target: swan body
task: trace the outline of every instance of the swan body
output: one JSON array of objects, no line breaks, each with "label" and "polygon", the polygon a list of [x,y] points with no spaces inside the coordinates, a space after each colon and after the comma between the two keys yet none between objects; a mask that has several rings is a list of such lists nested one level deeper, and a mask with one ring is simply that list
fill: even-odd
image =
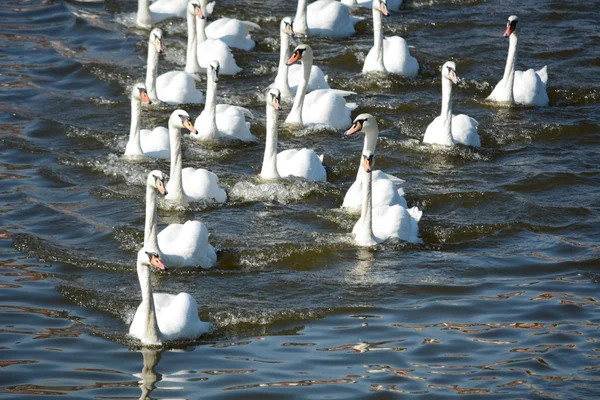
[{"label": "swan body", "polygon": [[150,4],[148,0],[138,0],[138,9],[136,19],[137,25],[146,29],[150,29],[154,25],[166,19],[176,17],[181,18],[185,18],[185,14],[188,0],[158,0]]},{"label": "swan body", "polygon": [[[349,7],[360,7],[369,8],[373,5],[371,0],[341,0],[341,4],[342,3]],[[403,0],[387,0],[387,8],[392,11],[398,11],[402,4]]]},{"label": "swan body", "polygon": [[419,64],[415,58],[411,56],[410,51],[406,42],[402,37],[396,36],[384,38],[383,36],[382,15],[388,16],[389,14],[385,0],[372,0],[372,6],[374,37],[374,45],[370,50],[365,59],[362,72],[376,72],[396,74],[409,78],[413,78],[417,76],[419,68]]},{"label": "swan body", "polygon": [[219,62],[221,70],[221,74],[228,75],[234,75],[242,70],[237,65],[229,46],[223,41],[219,39],[211,39],[207,37],[206,30],[206,16],[208,12],[207,7],[206,0],[190,0],[187,10],[187,21],[188,39],[185,71],[189,73],[198,73],[206,70],[211,62],[215,60]]},{"label": "swan body", "polygon": [[547,65],[537,71],[530,69],[526,71],[515,71],[516,56],[520,29],[517,16],[509,16],[506,30],[504,36],[509,38],[509,49],[506,66],[503,77],[486,100],[494,102],[504,103],[510,105],[516,104],[536,106],[548,106],[549,100],[546,87],[548,78],[547,71]]},{"label": "swan body", "polygon": [[455,62],[449,61],[442,66],[442,108],[441,115],[435,118],[433,122],[428,126],[423,139],[424,143],[436,144],[450,146],[456,143],[477,147],[481,146],[480,138],[478,134],[478,124],[476,120],[464,114],[456,115],[452,115],[452,97],[453,85],[457,84],[459,79],[456,73],[456,66]]},{"label": "swan body", "polygon": [[272,87],[266,96],[266,104],[267,126],[265,150],[262,167],[260,175],[262,179],[275,179],[289,177],[299,177],[311,181],[326,181],[326,171],[322,163],[322,157],[319,157],[313,150],[304,148],[299,150],[295,149],[291,149],[283,151],[277,154],[278,131],[278,112],[280,108],[281,96],[279,89]]},{"label": "swan body", "polygon": [[193,133],[196,131],[186,111],[182,110],[175,110],[171,115],[169,121],[170,150],[171,154],[170,180],[167,186],[168,193],[165,197],[168,201],[180,202],[203,201],[223,203],[228,198],[225,192],[218,184],[219,179],[215,174],[204,169],[196,169],[189,167],[182,170],[181,137],[181,129],[185,127]]},{"label": "swan body", "polygon": [[[284,100],[292,99],[295,94],[300,83],[303,79],[303,69],[301,65],[295,64],[286,67],[286,62],[289,57],[289,47],[290,37],[294,35],[292,24],[292,19],[289,17],[284,17],[280,24],[280,55],[277,75],[274,83],[270,86],[279,89]],[[327,78],[318,66],[313,65],[311,68],[307,88],[307,92],[318,89],[329,89],[330,87],[327,82]]]},{"label": "swan body", "polygon": [[287,123],[306,125],[310,124],[325,125],[337,129],[341,129],[348,125],[351,120],[350,115],[352,110],[356,108],[356,104],[352,103],[346,103],[345,99],[334,90],[323,89],[315,90],[306,95],[308,80],[313,60],[313,53],[311,47],[305,44],[296,47],[292,56],[286,64],[290,65],[301,59],[303,71],[303,78],[297,90],[292,108],[285,121]]},{"label": "swan body", "polygon": [[[399,186],[405,181],[379,170],[371,171],[372,189],[372,201],[373,207],[388,206],[398,204],[406,208],[407,204],[404,195],[404,190]],[[378,125],[374,117],[369,114],[362,114],[360,118],[356,118],[351,128],[344,135],[352,135],[360,132],[364,132],[365,136],[363,148],[363,154],[374,154],[379,133]],[[361,162],[359,166],[357,176],[355,181],[346,193],[343,201],[342,208],[352,211],[360,211],[362,206],[363,198],[362,190],[363,186],[363,178],[364,170]]]},{"label": "swan body", "polygon": [[223,41],[231,48],[236,48],[244,50],[251,50],[256,46],[256,42],[251,39],[250,31],[257,29],[261,29],[259,25],[248,21],[243,21],[236,19],[228,18],[224,17],[210,23],[206,28],[206,34],[209,39],[218,39]]},{"label": "swan body", "polygon": [[136,83],[133,87],[131,94],[131,120],[130,135],[125,152],[125,156],[143,156],[155,158],[169,158],[170,150],[168,129],[162,127],[157,127],[152,130],[144,129],[140,129],[141,111],[141,103],[144,102],[148,104],[152,103],[149,97],[146,89],[143,83]]},{"label": "swan body", "polygon": [[252,142],[257,140],[255,136],[249,131],[250,123],[245,121],[246,116],[253,117],[252,113],[248,110],[242,107],[222,104],[216,105],[216,93],[217,83],[219,79],[219,63],[216,61],[212,61],[207,69],[207,99],[205,108],[195,122],[196,133],[191,133],[190,136],[196,139],[205,141],[222,139],[233,140],[237,139],[246,142]]},{"label": "swan body", "polygon": [[196,339],[203,334],[209,332],[211,328],[210,324],[199,319],[197,304],[194,298],[187,293],[180,293],[176,295],[161,293],[153,293],[151,279],[151,267],[153,266],[164,271],[165,267],[157,253],[147,252],[144,247],[138,252],[137,261],[137,271],[143,300],[137,309],[129,330],[130,335],[137,338],[147,345],[161,344],[165,341]]},{"label": "swan body", "polygon": [[336,37],[344,37],[353,35],[355,32],[354,25],[364,18],[351,16],[349,7],[335,0],[318,0],[307,6],[307,0],[299,0],[296,15],[294,19],[294,30],[297,34],[302,35]]},{"label": "swan body", "polygon": [[[416,207],[408,209],[401,203],[373,206],[372,170],[374,162],[374,152],[365,145],[362,154],[360,174],[362,199],[361,204],[361,215],[353,229],[354,238],[358,245],[368,247],[373,246],[390,238],[395,238],[411,242],[419,242],[418,233],[418,223],[423,213]],[[355,118],[353,125],[345,134],[351,135],[367,128],[367,134],[374,132],[377,124],[373,116],[369,114],[362,114]]]},{"label": "swan body", "polygon": [[155,170],[148,175],[146,187],[146,213],[144,243],[144,248],[158,254],[163,262],[170,267],[194,267],[211,268],[216,263],[217,257],[215,249],[208,242],[208,231],[205,225],[198,221],[188,221],[183,224],[170,224],[157,234],[157,193],[164,195],[168,194],[164,184],[165,176],[161,171]]},{"label": "swan body", "polygon": [[163,74],[157,77],[159,58],[159,54],[164,51],[163,40],[163,30],[156,28],[151,31],[149,39],[147,64],[146,85],[150,99],[153,101],[161,101],[173,105],[187,103],[204,103],[204,97],[200,91],[196,88],[194,79],[192,75],[184,71],[171,71]]}]

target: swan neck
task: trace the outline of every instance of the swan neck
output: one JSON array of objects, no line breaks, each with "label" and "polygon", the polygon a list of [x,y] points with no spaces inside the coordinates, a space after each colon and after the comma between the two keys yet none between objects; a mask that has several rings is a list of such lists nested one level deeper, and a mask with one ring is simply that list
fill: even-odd
[{"label": "swan neck", "polygon": [[183,199],[182,176],[182,165],[181,142],[181,130],[169,123],[170,153],[171,153],[170,172],[170,181],[172,183],[169,187],[169,197],[175,199]]},{"label": "swan neck", "polygon": [[217,83],[213,81],[212,77],[208,76],[207,83],[206,100],[204,109],[207,114],[207,118],[203,118],[203,121],[206,121],[210,124],[209,129],[209,136],[215,139],[218,135],[218,131],[216,121],[216,95]]},{"label": "swan neck", "polygon": [[206,17],[204,18],[197,18],[196,16],[197,20],[196,27],[198,28],[196,29],[197,35],[197,45],[207,40],[207,37],[205,32],[206,22]]},{"label": "swan neck", "polygon": [[159,252],[159,248],[157,234],[157,193],[155,189],[147,185],[146,192],[146,210],[145,223],[144,244],[144,248]]},{"label": "swan neck", "polygon": [[383,38],[382,13],[378,9],[374,8],[372,9],[373,17],[374,41],[374,49],[376,56],[376,68],[382,72],[386,71],[385,69],[383,55],[384,57]]},{"label": "swan neck", "polygon": [[312,67],[312,59],[308,58],[303,58],[301,62],[303,70],[303,80],[299,83],[292,108],[292,109],[285,122],[294,123],[298,123],[303,125],[302,114],[303,105],[311,69]]},{"label": "swan neck", "polygon": [[505,84],[505,90],[508,95],[508,99],[511,104],[514,103],[513,89],[514,83],[515,70],[516,56],[518,44],[518,34],[515,32],[509,36],[509,48],[506,65],[503,77]]},{"label": "swan neck", "polygon": [[286,62],[289,57],[289,36],[286,32],[281,32],[280,51],[280,55],[277,75],[275,79],[275,86],[281,91],[282,97],[287,98],[291,97],[291,92],[289,86],[288,78],[289,72],[289,68],[286,64]]},{"label": "swan neck", "polygon": [[149,343],[158,343],[160,340],[159,336],[160,332],[157,321],[152,289],[150,267],[143,265],[138,261],[137,269],[142,297],[142,302],[140,307],[145,325],[145,329],[143,341]]},{"label": "swan neck", "polygon": [[187,38],[186,61],[185,72],[192,74],[198,73],[200,71],[197,58],[197,44],[196,21],[196,16],[189,13],[187,13]]},{"label": "swan neck", "polygon": [[451,131],[452,113],[452,98],[453,84],[449,79],[442,78],[442,100],[441,115],[443,130],[442,130],[445,141],[447,145],[453,144],[453,140]]},{"label": "swan neck", "polygon": [[266,109],[267,122],[266,125],[266,137],[265,150],[262,167],[260,175],[263,179],[275,179],[280,178],[277,168],[277,157],[278,135],[278,111],[273,108],[270,104],[267,104]]},{"label": "swan neck", "polygon": [[141,148],[140,137],[141,104],[141,100],[137,98],[132,94],[131,103],[131,121],[129,141],[128,141],[125,154],[128,155],[143,155],[143,152]]},{"label": "swan neck", "polygon": [[153,102],[158,101],[156,89],[156,79],[158,71],[158,61],[159,55],[154,45],[151,42],[148,47],[147,68],[146,75],[146,79],[145,83],[148,95]]},{"label": "swan neck", "polygon": [[138,0],[138,7],[136,19],[137,24],[141,26],[147,27],[151,27],[151,15],[149,7],[149,0]]},{"label": "swan neck", "polygon": [[374,243],[372,225],[372,173],[365,172],[363,168],[362,173],[362,193],[361,216],[362,225],[358,234],[361,236],[363,244],[370,244]]},{"label": "swan neck", "polygon": [[300,35],[307,35],[308,31],[307,20],[307,0],[298,0],[297,11],[293,23],[293,28],[295,33]]}]

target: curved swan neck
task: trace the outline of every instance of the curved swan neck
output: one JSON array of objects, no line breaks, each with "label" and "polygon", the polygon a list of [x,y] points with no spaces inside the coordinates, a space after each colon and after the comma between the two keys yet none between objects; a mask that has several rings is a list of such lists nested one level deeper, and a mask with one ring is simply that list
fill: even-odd
[{"label": "curved swan neck", "polygon": [[267,103],[266,110],[267,121],[266,128],[266,137],[265,150],[262,167],[260,175],[263,179],[276,179],[280,178],[277,168],[277,157],[278,135],[278,112],[274,107]]},{"label": "curved swan neck", "polygon": [[303,70],[303,80],[299,83],[293,105],[289,115],[286,119],[286,122],[291,123],[297,123],[303,125],[302,112],[304,100],[312,66],[312,57],[309,56],[301,58],[301,62]]},{"label": "curved swan neck", "polygon": [[151,280],[151,274],[150,267],[147,266],[138,261],[137,266],[137,270],[142,296],[142,302],[140,305],[140,309],[142,313],[143,319],[145,322],[145,332],[143,341],[149,343],[160,343],[160,331],[158,326],[153,296]]},{"label": "curved swan neck", "polygon": [[507,94],[508,100],[511,104],[514,103],[513,87],[514,83],[515,69],[516,57],[518,42],[518,33],[514,31],[509,37],[509,48],[506,65],[503,77],[505,84],[505,91]]},{"label": "curved swan neck", "polygon": [[156,79],[158,71],[158,61],[159,55],[153,43],[149,43],[148,50],[147,64],[146,79],[145,83],[148,95],[153,102],[159,101],[158,100],[156,89]]},{"label": "curved swan neck", "polygon": [[275,79],[275,85],[281,92],[282,97],[287,98],[292,98],[291,91],[289,85],[288,78],[289,70],[287,66],[286,67],[286,62],[289,57],[289,35],[285,32],[280,32],[281,39],[280,42],[280,56],[277,75]]},{"label": "curved swan neck", "polygon": [[218,136],[218,130],[216,120],[216,94],[217,84],[209,74],[207,81],[206,101],[204,110],[207,114],[207,117],[202,119],[210,124],[209,129],[209,136],[215,138]]},{"label": "curved swan neck", "polygon": [[136,23],[140,26],[147,27],[147,28],[151,27],[151,21],[152,23],[151,15],[149,7],[149,0],[138,0],[138,7],[136,19]]},{"label": "curved swan neck", "polygon": [[186,61],[185,72],[192,74],[198,73],[200,71],[198,62],[197,57],[197,43],[196,20],[196,16],[187,12],[187,38]]},{"label": "curved swan neck", "polygon": [[150,249],[153,251],[159,252],[159,248],[157,234],[157,208],[156,204],[157,198],[157,190],[147,185],[146,192],[146,208],[145,225],[144,244],[144,248]]},{"label": "curved swan neck", "polygon": [[374,7],[372,10],[373,16],[374,43],[374,49],[376,56],[376,66],[378,71],[382,72],[386,72],[384,64],[383,30],[382,21],[382,14],[380,10]]},{"label": "curved swan neck", "polygon": [[442,78],[442,100],[441,115],[442,123],[443,135],[446,145],[453,145],[453,140],[451,127],[452,121],[452,99],[453,83],[448,79]]},{"label": "curved swan neck", "polygon": [[293,27],[295,33],[299,35],[308,35],[307,16],[307,0],[298,0],[297,10],[294,18]]},{"label": "curved swan neck", "polygon": [[169,198],[176,200],[182,200],[184,196],[182,185],[182,166],[181,143],[181,130],[169,123],[170,153],[171,151],[170,170],[170,176],[169,178],[173,185],[169,185]]},{"label": "curved swan neck", "polygon": [[[141,100],[132,93],[131,104],[131,116],[130,135],[129,140],[127,144],[125,154],[128,155],[143,155],[143,152],[141,148],[140,137],[141,104]],[[133,90],[138,90],[134,88]]]},{"label": "curved swan neck", "polygon": [[206,17],[204,18],[200,18],[196,17],[197,19],[196,27],[197,37],[197,45],[207,40],[207,37],[205,32],[206,22]]}]

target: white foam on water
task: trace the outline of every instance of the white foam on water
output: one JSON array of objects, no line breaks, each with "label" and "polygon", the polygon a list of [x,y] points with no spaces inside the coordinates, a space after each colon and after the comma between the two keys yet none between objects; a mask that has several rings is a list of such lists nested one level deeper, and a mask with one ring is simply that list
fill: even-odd
[{"label": "white foam on water", "polygon": [[298,179],[286,180],[273,181],[255,182],[247,181],[237,182],[230,191],[231,198],[236,199],[240,199],[246,201],[276,201],[285,204],[300,200],[308,195],[312,192],[320,189],[320,185],[316,183]]}]

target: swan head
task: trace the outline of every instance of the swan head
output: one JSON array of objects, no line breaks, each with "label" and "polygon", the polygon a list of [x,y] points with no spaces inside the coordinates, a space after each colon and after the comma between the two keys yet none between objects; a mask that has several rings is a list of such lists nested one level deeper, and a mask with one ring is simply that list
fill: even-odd
[{"label": "swan head", "polygon": [[374,165],[374,153],[370,151],[364,151],[362,155],[362,165],[366,173],[371,173]]},{"label": "swan head", "polygon": [[310,46],[306,44],[299,44],[294,50],[291,56],[286,63],[287,67],[302,59],[312,60],[313,56],[313,52]]},{"label": "swan head", "polygon": [[266,102],[267,106],[271,106],[277,111],[281,110],[281,94],[279,89],[275,88],[271,88],[267,94],[266,97]]},{"label": "swan head", "polygon": [[154,28],[150,33],[149,40],[149,44],[150,46],[154,46],[156,50],[158,53],[162,53],[164,50],[163,43],[162,38],[163,40],[163,31],[158,28]]},{"label": "swan head", "polygon": [[152,104],[152,103],[151,99],[150,99],[146,88],[144,83],[137,83],[133,86],[132,93],[132,98],[134,98],[148,104]]},{"label": "swan head", "polygon": [[388,16],[390,15],[389,11],[387,7],[387,0],[373,0],[373,4],[372,5],[373,9],[380,11],[384,16]]},{"label": "swan head", "polygon": [[509,37],[511,34],[519,32],[520,28],[518,25],[518,17],[515,15],[511,15],[508,19],[507,23],[507,27],[505,33],[504,32],[504,37]]},{"label": "swan head", "polygon": [[153,266],[160,270],[165,270],[167,269],[160,258],[160,254],[156,252],[143,248],[138,252],[137,265],[138,263],[138,268],[141,267],[151,268]]},{"label": "swan head", "polygon": [[163,196],[168,194],[165,183],[166,175],[162,171],[158,170],[154,170],[149,173],[147,180],[147,186],[156,190]]},{"label": "swan head", "polygon": [[171,126],[179,129],[183,129],[183,128],[187,129],[192,133],[197,133],[197,131],[193,124],[189,115],[187,112],[181,109],[176,109],[178,110],[173,111],[169,119],[169,126]]},{"label": "swan head", "polygon": [[192,0],[188,2],[187,10],[188,14],[193,15],[201,19],[204,19],[206,14],[205,10],[206,6],[204,8],[204,12],[201,2],[198,0]]},{"label": "swan head", "polygon": [[214,60],[212,61],[211,61],[208,68],[207,69],[207,77],[210,81],[211,78],[213,82],[217,83],[219,80],[219,75],[220,65],[218,61]]},{"label": "swan head", "polygon": [[460,78],[457,76],[456,71],[456,66],[455,62],[451,61],[447,61],[442,67],[442,78],[450,81],[454,84],[456,84],[460,82]]},{"label": "swan head", "polygon": [[290,35],[288,36],[294,37],[293,24],[292,18],[290,17],[284,17],[281,22],[280,25],[280,33]]},{"label": "swan head", "polygon": [[365,132],[365,134],[373,132],[378,132],[378,125],[376,119],[372,115],[367,113],[364,113],[357,116],[354,120],[352,125],[343,135],[348,136],[355,134],[359,132]]}]

